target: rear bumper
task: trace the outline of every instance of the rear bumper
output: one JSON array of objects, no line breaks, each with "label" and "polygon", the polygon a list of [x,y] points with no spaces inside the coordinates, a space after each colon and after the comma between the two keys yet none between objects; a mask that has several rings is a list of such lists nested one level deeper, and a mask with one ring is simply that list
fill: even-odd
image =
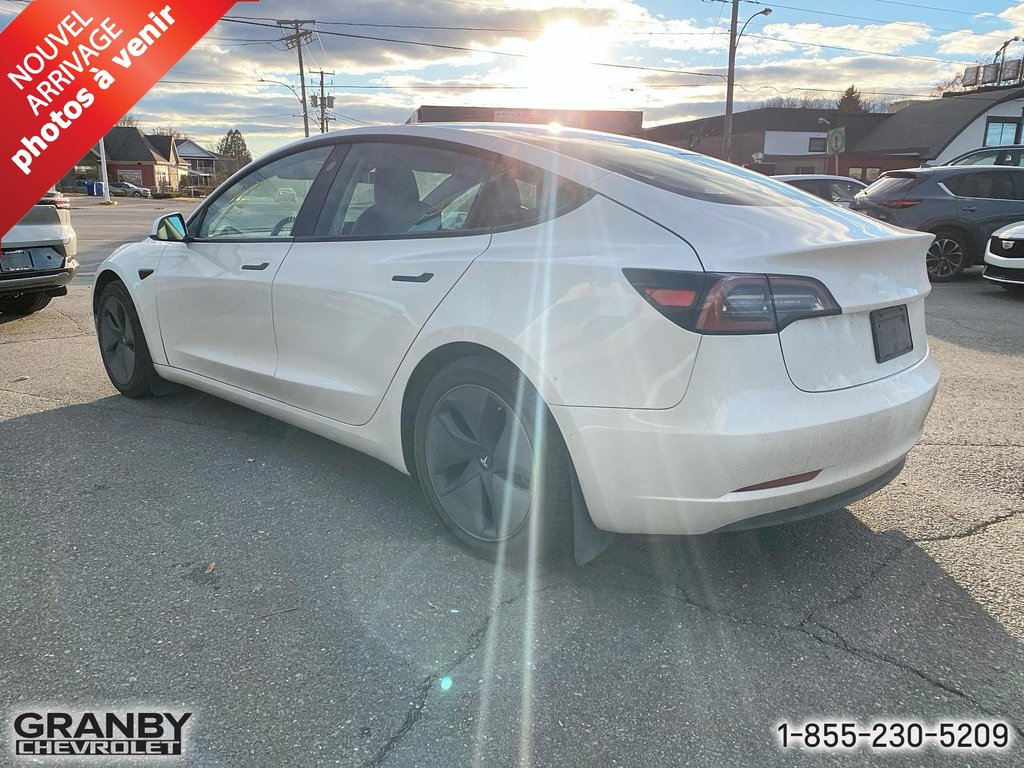
[{"label": "rear bumper", "polygon": [[29,274],[23,277],[7,277],[0,279],[0,295],[10,295],[33,292],[45,291],[49,289],[63,288],[74,278],[78,271],[79,265],[76,259],[68,259],[61,270],[49,272],[42,274]]},{"label": "rear bumper", "polygon": [[[939,371],[928,355],[906,371],[866,384],[832,392],[806,393],[791,385],[779,353],[759,356],[750,371],[733,371],[749,385],[727,393],[720,365],[697,363],[687,396],[674,409],[645,410],[551,407],[576,467],[592,519],[598,528],[624,533],[699,534],[721,529],[764,525],[833,510],[873,492],[892,479],[919,438],[937,389]],[[737,489],[821,469],[815,479],[794,485],[755,491]]]}]

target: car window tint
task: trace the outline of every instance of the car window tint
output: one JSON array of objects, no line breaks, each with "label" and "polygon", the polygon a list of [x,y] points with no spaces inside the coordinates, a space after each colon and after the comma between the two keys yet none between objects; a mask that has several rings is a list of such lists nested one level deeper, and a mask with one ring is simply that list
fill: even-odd
[{"label": "car window tint", "polygon": [[946,187],[954,194],[960,197],[991,199],[1012,199],[1016,197],[1012,178],[1009,172],[983,172],[969,173],[949,178],[944,182]]},{"label": "car window tint", "polygon": [[353,144],[330,190],[315,229],[315,236],[330,237],[348,236],[357,237],[400,235],[465,230],[467,218],[484,182],[491,173],[494,161],[448,149],[423,145],[366,142]]},{"label": "car window tint", "polygon": [[593,195],[591,191],[570,181],[531,165],[506,158],[497,167],[481,193],[476,209],[472,213],[470,225],[481,228],[500,228],[526,225],[553,218],[577,207]]},{"label": "car window tint", "polygon": [[298,152],[259,167],[235,182],[213,201],[204,214],[197,235],[200,239],[290,237],[293,223],[312,184],[331,151],[331,147],[324,146]]},{"label": "car window tint", "polygon": [[626,137],[603,136],[599,139],[579,136],[546,137],[529,134],[516,134],[515,138],[553,150],[648,184],[685,196],[715,203],[750,206],[780,206],[807,205],[807,200],[789,187],[767,183],[763,175],[709,157],[670,146]]},{"label": "car window tint", "polygon": [[918,180],[918,176],[914,174],[904,173],[893,173],[884,175],[868,186],[865,191],[869,196],[890,195],[904,192],[908,190],[916,184]]},{"label": "car window tint", "polygon": [[863,187],[851,182],[841,181],[834,181],[829,184],[830,197],[831,201],[840,203],[851,202],[855,196]]}]

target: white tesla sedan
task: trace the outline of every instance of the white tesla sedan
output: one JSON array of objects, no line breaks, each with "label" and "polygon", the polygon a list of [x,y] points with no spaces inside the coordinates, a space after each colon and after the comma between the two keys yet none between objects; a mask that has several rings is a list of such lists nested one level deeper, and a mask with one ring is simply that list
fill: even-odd
[{"label": "white tesla sedan", "polygon": [[552,549],[576,533],[577,553],[587,531],[690,534],[776,523],[836,509],[880,489],[897,475],[921,431],[939,382],[924,327],[925,255],[932,236],[889,227],[750,172],[691,152],[625,137],[540,127],[461,124],[357,129],[298,141],[240,170],[186,220],[178,213],[158,219],[148,240],[119,249],[99,268],[93,299],[102,358],[114,386],[128,397],[145,396],[174,381],[225,398],[366,452],[417,478],[431,506],[454,535],[483,556],[518,558]]}]

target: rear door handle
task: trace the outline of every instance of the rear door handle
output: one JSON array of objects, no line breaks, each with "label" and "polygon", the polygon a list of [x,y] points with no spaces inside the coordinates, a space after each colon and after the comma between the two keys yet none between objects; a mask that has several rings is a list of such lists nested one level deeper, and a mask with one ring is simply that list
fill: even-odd
[{"label": "rear door handle", "polygon": [[405,282],[424,283],[429,281],[434,275],[434,273],[425,272],[419,275],[395,275],[392,277],[392,281]]},{"label": "rear door handle", "polygon": [[246,264],[242,265],[241,269],[246,270],[253,270],[258,271],[266,269],[269,265],[269,262],[265,262],[258,264]]},{"label": "rear door handle", "polygon": [[970,212],[976,212],[978,209],[974,206],[966,206],[963,210]]}]

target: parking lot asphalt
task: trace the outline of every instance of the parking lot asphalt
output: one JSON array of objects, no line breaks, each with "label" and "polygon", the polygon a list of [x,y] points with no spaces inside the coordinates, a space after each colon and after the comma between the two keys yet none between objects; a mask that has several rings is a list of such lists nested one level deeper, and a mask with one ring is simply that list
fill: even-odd
[{"label": "parking lot asphalt", "polygon": [[[530,765],[543,766],[1024,765],[1024,335],[1024,299],[985,284],[975,272],[961,283],[936,286],[927,303],[930,343],[944,375],[937,401],[904,472],[882,492],[840,511],[803,522],[758,531],[687,538],[618,537],[607,551],[584,568],[569,564],[542,571],[498,569],[460,550],[429,515],[412,480],[366,456],[192,390],[140,402],[119,397],[104,376],[91,321],[88,286],[79,285],[35,316],[0,321],[0,715],[0,765],[12,762],[10,722],[31,706],[51,710],[169,707],[193,712],[182,760],[159,759],[158,766],[397,766]],[[936,750],[793,751],[779,749],[776,726],[810,719],[853,722],[990,720],[1009,723],[1016,743],[1007,751],[969,754]]]}]

